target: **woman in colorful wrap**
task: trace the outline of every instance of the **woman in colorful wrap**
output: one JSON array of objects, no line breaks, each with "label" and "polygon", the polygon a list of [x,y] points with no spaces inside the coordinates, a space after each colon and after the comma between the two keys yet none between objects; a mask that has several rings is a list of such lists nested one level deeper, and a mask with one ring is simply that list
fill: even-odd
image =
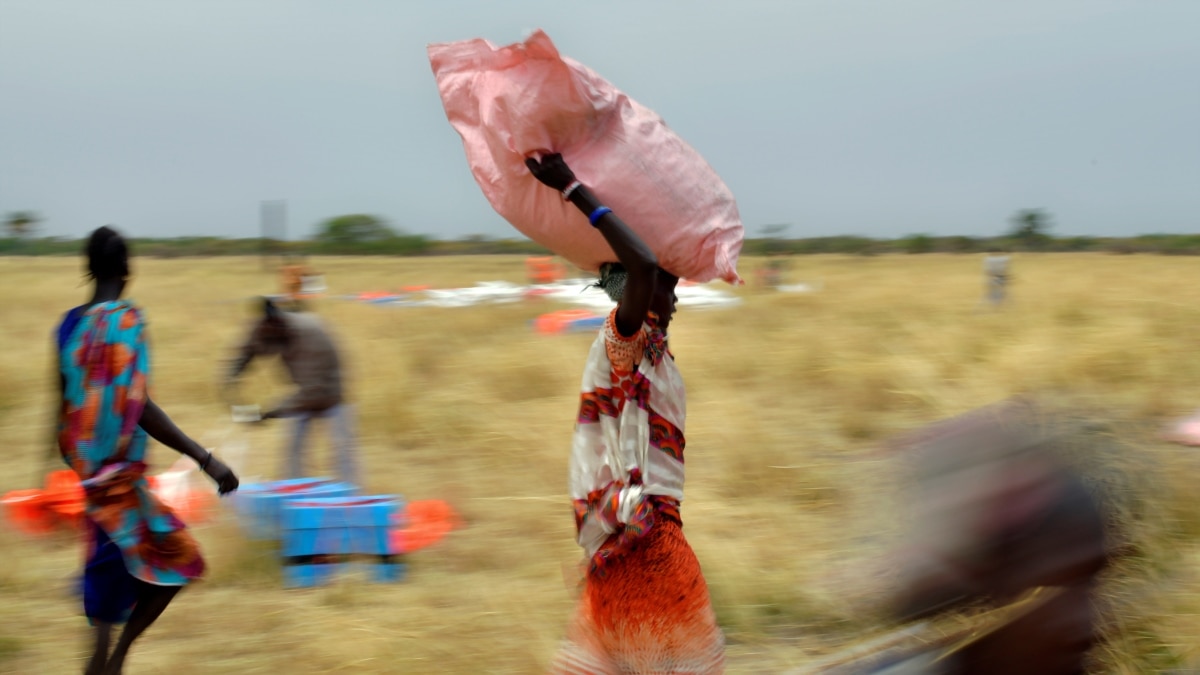
[{"label": "woman in colorful wrap", "polygon": [[[230,469],[182,432],[148,396],[149,358],[142,312],[122,296],[129,274],[127,246],[120,234],[105,226],[92,233],[86,249],[89,277],[95,282],[91,301],[68,312],[57,330],[60,403],[56,440],[64,461],[78,474],[84,485],[89,549],[83,584],[85,613],[95,629],[95,649],[85,672],[89,674],[120,674],[131,643],[153,623],[185,584],[200,577],[205,567],[198,546],[181,521],[150,492],[145,476],[147,435],[194,460],[216,482],[221,495],[236,490],[239,481]],[[110,640],[113,624],[127,622],[110,654]]]},{"label": "woman in colorful wrap", "polygon": [[570,463],[569,487],[573,501],[578,543],[585,550],[587,566],[579,605],[553,669],[561,673],[720,673],[724,666],[724,639],[716,621],[700,566],[681,529],[680,502],[683,496],[685,393],[682,380],[668,347],[666,332],[675,311],[677,277],[661,267],[644,242],[575,177],[560,155],[549,155],[540,160],[526,160],[533,175],[577,206],[603,235],[621,263],[603,266],[599,286],[618,303],[592,346],[582,380],[582,393]]}]

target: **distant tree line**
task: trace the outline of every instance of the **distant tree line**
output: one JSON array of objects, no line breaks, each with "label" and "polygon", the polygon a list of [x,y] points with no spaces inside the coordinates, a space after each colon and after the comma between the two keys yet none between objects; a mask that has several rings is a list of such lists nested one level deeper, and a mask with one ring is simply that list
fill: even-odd
[{"label": "distant tree line", "polygon": [[[404,233],[393,228],[382,218],[365,214],[349,214],[324,221],[319,227],[316,235],[306,240],[285,241],[262,238],[183,237],[167,238],[135,238],[131,243],[137,255],[166,258],[188,256],[321,255],[386,255],[399,256],[508,253],[546,255],[548,250],[531,241],[518,239],[493,239],[479,234],[452,241],[438,240],[424,235]],[[6,237],[0,237],[0,255],[74,255],[80,253],[83,242],[68,238],[34,236],[34,230],[40,218],[32,212],[12,212],[5,217]]]},{"label": "distant tree line", "polygon": [[[1061,252],[1103,252],[1119,254],[1148,253],[1172,255],[1200,255],[1200,235],[1151,234],[1125,238],[1078,236],[1055,237],[1050,233],[1051,219],[1044,211],[1035,209],[1019,211],[1012,219],[1010,229],[1003,235],[993,237],[910,235],[890,240],[851,235],[802,238],[787,237],[788,224],[774,224],[761,227],[760,236],[746,238],[742,251],[747,255],[849,254],[854,255],[950,253],[966,254],[995,250]],[[288,255],[378,255],[405,256],[492,254],[549,255],[549,250],[529,240],[497,238],[477,235],[446,241],[398,231],[381,218],[365,214],[352,214],[324,220],[313,238],[297,241],[282,241],[257,238],[186,237],[133,239],[135,254],[148,257]],[[79,255],[83,242],[67,238],[33,236],[41,217],[30,211],[9,213],[5,220],[6,237],[0,237],[0,255]]]},{"label": "distant tree line", "polygon": [[924,234],[915,234],[896,239],[877,239],[855,236],[837,236],[799,239],[771,240],[760,238],[748,238],[743,245],[743,255],[781,255],[836,254],[865,255],[947,253],[980,253],[994,250],[1048,252],[1096,252],[1122,254],[1200,255],[1200,235],[1150,234],[1126,238],[1085,236],[1047,237],[1034,246],[1010,237],[935,236]]}]

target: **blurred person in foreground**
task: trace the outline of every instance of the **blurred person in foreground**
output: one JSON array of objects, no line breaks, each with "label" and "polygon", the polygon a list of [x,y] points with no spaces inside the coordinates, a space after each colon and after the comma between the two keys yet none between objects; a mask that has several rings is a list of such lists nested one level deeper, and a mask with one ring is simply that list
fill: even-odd
[{"label": "blurred person in foreground", "polygon": [[322,419],[329,421],[338,479],[357,485],[358,478],[353,407],[344,401],[341,361],[335,342],[321,319],[316,314],[285,311],[269,298],[263,298],[262,313],[253,323],[228,371],[223,385],[228,398],[236,386],[238,377],[256,357],[279,355],[291,380],[297,387],[295,392],[262,414],[262,420],[290,418],[292,422],[283,474],[285,478],[305,477],[305,446],[312,422]]},{"label": "blurred person in foreground", "polygon": [[1096,640],[1096,620],[1091,601],[1097,577],[1111,559],[1102,508],[1076,472],[1054,454],[1062,431],[1041,419],[1039,409],[1028,401],[1009,401],[931,426],[897,444],[907,452],[916,453],[915,529],[907,550],[892,561],[900,571],[902,592],[890,604],[896,618],[906,621],[925,618],[981,600],[1000,608],[1025,595],[1026,603],[1019,612],[941,661],[939,669],[921,672],[976,674],[1072,675],[1085,672],[1085,656]]},{"label": "blurred person in foreground", "polygon": [[699,563],[682,532],[680,502],[683,496],[685,389],[668,345],[666,332],[676,308],[676,276],[659,266],[655,255],[635,233],[581,184],[559,154],[526,161],[534,177],[575,204],[601,233],[621,262],[603,265],[599,285],[617,304],[591,347],[584,373],[569,472],[569,490],[573,500],[578,544],[585,550],[587,566],[579,605],[553,669],[565,673],[716,673],[724,671],[724,639],[716,621]]},{"label": "blurred person in foreground", "polygon": [[[184,585],[201,577],[205,566],[199,547],[181,520],[150,491],[145,475],[147,435],[194,460],[216,482],[221,495],[237,489],[238,479],[228,467],[181,431],[148,394],[150,362],[143,314],[132,302],[121,297],[130,276],[126,241],[114,230],[104,226],[91,234],[86,249],[88,273],[94,287],[90,301],[67,312],[56,332],[60,402],[57,426],[57,444],[63,460],[77,473],[83,484],[89,549],[83,580],[84,610],[95,631],[95,648],[85,672],[89,674],[120,673],[132,643],[156,620]],[[111,627],[122,622],[126,624],[110,654]]]}]

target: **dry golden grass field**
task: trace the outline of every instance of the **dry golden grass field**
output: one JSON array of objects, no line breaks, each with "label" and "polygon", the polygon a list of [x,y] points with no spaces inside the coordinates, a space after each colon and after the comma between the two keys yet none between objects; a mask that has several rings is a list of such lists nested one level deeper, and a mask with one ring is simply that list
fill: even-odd
[{"label": "dry golden grass field", "polygon": [[[785,672],[870,634],[880,626],[875,604],[885,575],[871,573],[904,514],[894,495],[904,467],[878,448],[892,434],[1025,391],[1108,418],[1128,453],[1121,457],[1137,553],[1117,568],[1103,587],[1109,639],[1097,652],[1097,672],[1196,672],[1200,667],[1200,488],[1200,451],[1158,442],[1154,435],[1161,423],[1200,407],[1200,263],[1195,258],[1049,254],[1016,256],[1010,307],[981,312],[981,258],[974,256],[801,257],[792,259],[787,281],[823,283],[820,292],[791,295],[743,286],[741,306],[720,310],[681,310],[672,327],[672,347],[689,388],[688,490],[683,509],[685,530],[704,568],[727,639],[730,672]],[[230,509],[196,530],[211,565],[208,580],[185,591],[133,650],[130,673],[538,673],[550,662],[573,605],[572,568],[579,558],[564,481],[580,373],[592,335],[538,336],[528,320],[557,306],[538,301],[460,309],[378,307],[329,297],[314,306],[334,326],[349,365],[350,391],[358,410],[367,491],[452,502],[465,524],[437,546],[409,556],[409,576],[402,584],[372,585],[351,579],[315,590],[282,590],[276,551],[242,539]],[[156,399],[186,432],[216,448],[249,447],[244,476],[273,477],[281,460],[283,428],[269,424],[231,431],[215,383],[248,315],[248,296],[276,291],[276,276],[253,259],[135,260],[130,295],[148,311]],[[50,331],[64,311],[86,299],[79,258],[8,258],[0,263],[0,492],[33,486],[49,446],[53,399]],[[69,536],[33,539],[0,527],[0,673],[81,673],[88,630],[70,586],[81,564],[82,547]],[[466,285],[485,280],[524,281],[522,257],[314,259],[334,295],[417,284]],[[288,391],[277,363],[254,366],[246,392],[261,403]],[[330,469],[323,429],[313,451],[321,468]],[[175,459],[170,450],[152,447],[152,462],[162,468]],[[748,280],[761,260],[742,264]]]}]

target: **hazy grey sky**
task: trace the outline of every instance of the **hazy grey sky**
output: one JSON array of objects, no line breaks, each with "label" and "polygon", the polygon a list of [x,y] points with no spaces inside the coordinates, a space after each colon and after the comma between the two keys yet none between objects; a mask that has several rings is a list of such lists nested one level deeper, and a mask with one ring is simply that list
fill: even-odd
[{"label": "hazy grey sky", "polygon": [[0,212],[27,208],[44,214],[48,234],[77,235],[110,222],[134,236],[215,235],[256,237],[261,200],[287,199],[293,236],[305,236],[324,217],[353,212],[377,213],[403,229],[443,237],[516,234],[489,206],[470,176],[459,139],[445,119],[425,52],[426,43],[483,37],[500,44],[518,41],[530,28],[543,27],[560,48],[656,111],[704,155],[734,190],[749,233],[768,223],[791,223],[791,235],[994,234],[1019,207],[1044,207],[1054,214],[1059,232],[1101,234],[1200,231],[1200,0],[660,0],[587,3],[562,0],[143,0],[0,0]]}]

